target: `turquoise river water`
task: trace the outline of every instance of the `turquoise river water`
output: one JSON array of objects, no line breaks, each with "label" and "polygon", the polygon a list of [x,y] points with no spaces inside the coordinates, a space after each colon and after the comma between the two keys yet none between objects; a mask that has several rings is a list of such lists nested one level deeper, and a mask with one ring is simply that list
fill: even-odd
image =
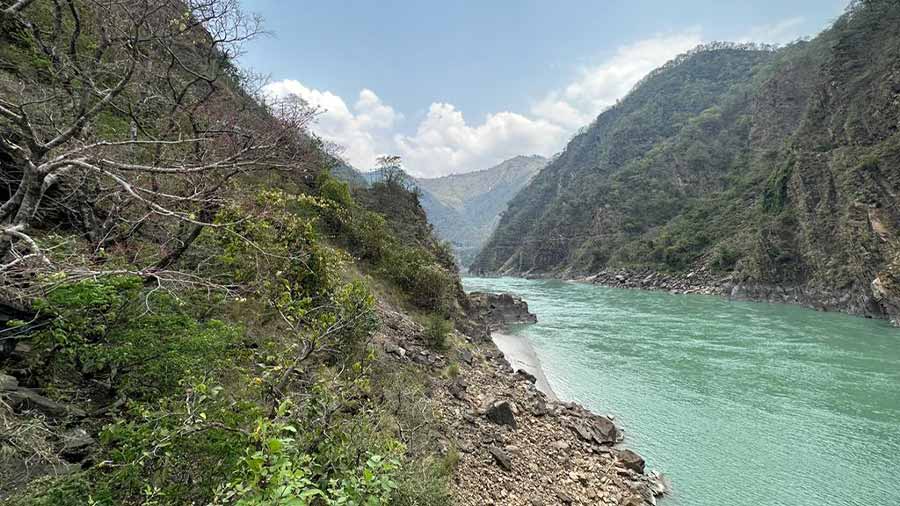
[{"label": "turquoise river water", "polygon": [[562,399],[576,401],[598,412],[612,414],[626,433],[626,444],[645,456],[649,468],[660,470],[672,481],[673,493],[661,506],[900,506],[900,331],[884,322],[784,305],[729,301],[720,297],[615,289],[568,282],[501,278],[465,278],[466,291],[510,292],[524,297],[540,323],[511,330],[531,342],[555,393]]}]

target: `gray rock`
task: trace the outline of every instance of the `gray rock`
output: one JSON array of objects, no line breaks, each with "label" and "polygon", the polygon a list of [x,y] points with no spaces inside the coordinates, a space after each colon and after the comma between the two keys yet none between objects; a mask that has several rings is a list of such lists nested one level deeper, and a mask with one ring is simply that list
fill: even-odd
[{"label": "gray rock", "polygon": [[522,377],[524,378],[531,383],[534,384],[536,383],[537,379],[536,377],[527,371],[523,369],[518,369],[516,372],[517,375]]},{"label": "gray rock", "polygon": [[625,468],[629,469],[641,474],[644,472],[645,462],[643,458],[631,450],[626,449],[619,452],[619,460]]},{"label": "gray rock", "polygon": [[537,399],[533,405],[531,412],[533,416],[539,417],[547,415],[549,411],[545,401],[542,399]]},{"label": "gray rock", "polygon": [[593,419],[592,424],[594,431],[594,440],[599,444],[616,443],[619,437],[619,432],[614,423],[606,417],[598,416]]},{"label": "gray rock", "polygon": [[592,430],[584,424],[580,423],[573,423],[568,426],[575,432],[578,437],[587,442],[592,442],[594,437]]},{"label": "gray rock", "polygon": [[556,491],[557,498],[561,501],[562,504],[567,505],[573,504],[575,499],[569,494],[563,491]]},{"label": "gray rock", "polygon": [[495,294],[480,292],[473,292],[468,295],[472,304],[478,311],[481,319],[493,330],[498,330],[509,324],[536,323],[537,319],[535,315],[529,312],[527,303],[520,298],[507,294]]},{"label": "gray rock", "polygon": [[405,357],[406,353],[405,349],[395,344],[396,343],[387,342],[384,346],[385,352],[396,355],[400,357]]},{"label": "gray rock", "polygon": [[465,349],[461,349],[458,354],[461,361],[469,365],[472,365],[474,357],[471,351]]},{"label": "gray rock", "polygon": [[515,417],[513,407],[509,401],[500,401],[492,404],[487,410],[485,414],[489,421],[497,424],[511,427],[513,429],[517,429],[517,423]]},{"label": "gray rock", "polygon": [[564,451],[569,449],[570,447],[569,443],[565,441],[561,440],[559,440],[551,443],[551,447],[559,451]]},{"label": "gray rock", "polygon": [[62,436],[64,443],[61,453],[64,458],[71,462],[79,462],[87,456],[92,447],[96,445],[96,441],[83,428],[76,428],[67,432]]},{"label": "gray rock", "polygon": [[490,447],[489,452],[494,460],[500,467],[506,471],[512,471],[512,467],[511,460],[507,453],[500,449],[495,447]]},{"label": "gray rock", "polygon": [[65,405],[51,400],[38,394],[29,388],[20,388],[9,391],[8,396],[14,408],[31,408],[36,409],[49,416],[58,417],[69,415],[77,417],[82,417],[87,416],[85,412],[77,407]]},{"label": "gray rock", "polygon": [[453,382],[451,382],[448,388],[449,391],[453,397],[459,400],[466,400],[466,385],[464,381],[460,378],[456,378]]},{"label": "gray rock", "polygon": [[5,374],[0,374],[0,391],[15,390],[18,388],[18,382],[16,378]]},{"label": "gray rock", "polygon": [[619,432],[613,423],[607,418],[598,416],[594,416],[589,421],[583,422],[573,422],[568,425],[580,439],[590,443],[596,443],[601,445],[608,444],[613,444],[617,442],[619,437]]}]

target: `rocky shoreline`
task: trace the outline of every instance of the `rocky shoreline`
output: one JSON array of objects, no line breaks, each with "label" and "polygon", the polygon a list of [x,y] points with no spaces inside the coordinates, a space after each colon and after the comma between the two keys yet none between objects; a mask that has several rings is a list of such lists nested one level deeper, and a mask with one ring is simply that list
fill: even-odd
[{"label": "rocky shoreline", "polygon": [[666,274],[650,270],[620,270],[607,269],[588,277],[578,278],[574,280],[612,287],[649,290],[661,290],[676,294],[692,294],[727,295],[725,287],[732,279],[728,278],[717,278],[706,271],[694,271],[683,274]]},{"label": "rocky shoreline", "polygon": [[[447,452],[456,452],[458,459],[451,487],[454,503],[465,506],[500,505],[518,506],[585,505],[603,504],[633,506],[653,505],[667,490],[661,475],[646,470],[643,459],[636,452],[616,447],[624,435],[610,417],[595,414],[575,403],[555,401],[536,388],[534,375],[513,369],[487,332],[480,335],[456,334],[459,345],[445,353],[430,351],[421,346],[420,328],[404,314],[383,308],[380,314],[386,326],[378,338],[388,356],[436,370],[457,363],[457,374],[436,378],[432,396],[435,410],[444,428],[443,444]],[[498,317],[489,323],[481,319],[484,315],[515,314],[514,323],[519,321],[523,301],[512,297],[483,295],[474,298],[473,327],[503,327]],[[493,302],[494,308],[483,305],[485,301]]]},{"label": "rocky shoreline", "polygon": [[798,305],[823,312],[838,312],[868,318],[883,319],[900,328],[900,307],[893,303],[894,299],[876,290],[880,285],[874,282],[872,295],[861,287],[850,287],[840,290],[802,286],[787,286],[735,281],[730,275],[724,277],[702,270],[680,273],[663,273],[647,269],[642,270],[622,269],[606,269],[589,276],[577,276],[555,275],[541,276],[522,274],[528,279],[558,279],[595,284],[608,287],[660,291],[666,291],[673,294],[698,294],[722,296],[732,300],[738,300]]}]

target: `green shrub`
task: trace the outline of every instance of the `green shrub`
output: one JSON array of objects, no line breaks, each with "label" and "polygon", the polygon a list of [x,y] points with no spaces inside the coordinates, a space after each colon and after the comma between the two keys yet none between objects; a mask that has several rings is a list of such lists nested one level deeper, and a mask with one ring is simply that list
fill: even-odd
[{"label": "green shrub", "polygon": [[447,339],[452,329],[452,325],[450,321],[439,315],[432,315],[427,321],[424,334],[425,342],[429,348],[437,350],[442,350],[447,348]]}]

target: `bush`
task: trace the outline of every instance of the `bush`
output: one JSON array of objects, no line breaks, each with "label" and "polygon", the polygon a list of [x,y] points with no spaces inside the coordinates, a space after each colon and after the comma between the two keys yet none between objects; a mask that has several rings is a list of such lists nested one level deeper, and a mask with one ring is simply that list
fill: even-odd
[{"label": "bush", "polygon": [[452,325],[450,321],[439,315],[433,315],[428,320],[425,326],[425,344],[430,348],[436,350],[442,350],[447,348],[447,339],[452,329]]}]

